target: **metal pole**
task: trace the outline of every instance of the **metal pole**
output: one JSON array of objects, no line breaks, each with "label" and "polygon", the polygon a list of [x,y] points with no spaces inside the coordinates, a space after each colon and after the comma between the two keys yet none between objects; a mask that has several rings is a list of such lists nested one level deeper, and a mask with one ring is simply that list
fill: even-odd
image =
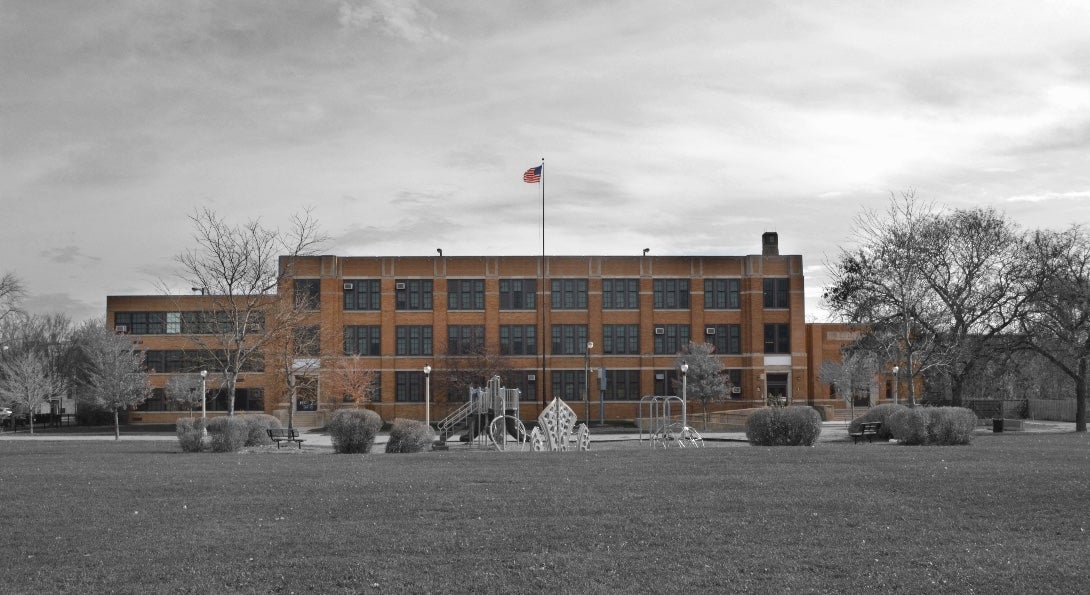
[{"label": "metal pole", "polygon": [[201,382],[202,408],[202,435],[207,435],[207,424],[206,393],[206,378],[208,373],[206,369],[200,372]]},{"label": "metal pole", "polygon": [[586,423],[590,424],[589,411],[589,358],[590,350],[594,346],[593,342],[587,341],[586,346],[584,368],[584,403],[585,407],[584,418]]},{"label": "metal pole", "polygon": [[682,431],[687,427],[687,371],[689,366],[686,362],[681,365],[682,379]]},{"label": "metal pole", "polygon": [[425,365],[424,369],[426,385],[425,396],[425,420],[426,424],[430,429],[430,374],[432,369],[430,365]]}]

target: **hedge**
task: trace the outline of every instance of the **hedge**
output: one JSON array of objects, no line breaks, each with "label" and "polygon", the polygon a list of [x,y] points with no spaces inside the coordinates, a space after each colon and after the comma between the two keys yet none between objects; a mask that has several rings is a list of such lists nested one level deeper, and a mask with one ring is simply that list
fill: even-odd
[{"label": "hedge", "polygon": [[375,411],[362,409],[341,409],[336,412],[327,426],[332,440],[334,451],[338,453],[369,453],[377,435],[382,426],[382,419]]}]

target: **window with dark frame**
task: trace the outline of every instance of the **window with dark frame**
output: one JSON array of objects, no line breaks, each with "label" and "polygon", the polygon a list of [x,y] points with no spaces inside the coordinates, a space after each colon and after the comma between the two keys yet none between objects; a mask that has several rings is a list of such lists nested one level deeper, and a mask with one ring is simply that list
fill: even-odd
[{"label": "window with dark frame", "polygon": [[734,278],[724,278],[720,279],[704,279],[704,285],[705,299],[704,308],[707,310],[718,309],[740,309],[740,279]]},{"label": "window with dark frame", "polygon": [[582,401],[584,398],[586,383],[586,377],[583,369],[578,370],[555,370],[551,371],[551,377],[552,395],[568,401]]},{"label": "window with dark frame", "polygon": [[764,324],[764,352],[767,354],[790,354],[790,324]]},{"label": "window with dark frame", "polygon": [[499,298],[501,310],[536,310],[536,279],[520,279],[499,279]]},{"label": "window with dark frame", "polygon": [[500,325],[500,351],[501,355],[537,355],[536,334],[536,325]]},{"label": "window with dark frame", "polygon": [[720,354],[741,354],[741,325],[735,324],[724,324],[707,327],[713,329],[714,334],[705,336],[705,342],[712,344],[715,348],[715,353]]},{"label": "window with dark frame", "polygon": [[398,402],[423,402],[425,395],[425,374],[421,371],[397,371],[395,374],[395,382],[396,386],[395,399]]},{"label": "window with dark frame", "polygon": [[763,298],[764,308],[770,308],[781,309],[790,307],[789,279],[785,278],[765,278],[763,281]]},{"label": "window with dark frame", "polygon": [[608,324],[603,326],[602,349],[603,355],[639,355],[639,325],[635,324],[613,325]]},{"label": "window with dark frame", "polygon": [[560,278],[551,280],[550,290],[551,294],[551,309],[556,310],[581,309],[585,310],[587,306],[587,279]]},{"label": "window with dark frame", "polygon": [[377,356],[381,355],[381,325],[353,325],[344,327],[344,355]]},{"label": "window with dark frame", "polygon": [[653,279],[653,304],[655,309],[688,309],[690,305],[690,280],[683,278],[677,279]]},{"label": "window with dark frame", "polygon": [[396,327],[396,355],[403,356],[433,355],[433,344],[432,327],[428,325],[407,325]]},{"label": "window with dark frame", "polygon": [[587,325],[570,325],[562,324],[560,325],[552,325],[551,330],[551,337],[552,337],[550,354],[555,355],[582,355],[586,353],[587,333]]},{"label": "window with dark frame", "polygon": [[371,311],[381,311],[381,279],[344,279],[344,309],[354,311],[358,310]]},{"label": "window with dark frame", "polygon": [[448,293],[448,310],[485,310],[485,284],[483,279],[447,279]]},{"label": "window with dark frame", "polygon": [[667,324],[665,325],[656,325],[654,337],[654,354],[659,355],[670,355],[678,353],[690,342],[690,327],[687,325],[675,325]]},{"label": "window with dark frame", "polygon": [[642,397],[642,393],[640,385],[640,370],[618,370],[606,369],[606,389],[604,393],[605,400],[613,401],[628,400],[638,400]]},{"label": "window with dark frame", "polygon": [[397,310],[433,310],[433,279],[401,279],[395,281],[395,301]]},{"label": "window with dark frame", "polygon": [[448,330],[448,337],[447,354],[455,356],[479,355],[483,353],[485,328],[483,325],[449,325]]},{"label": "window with dark frame", "polygon": [[320,307],[320,279],[297,279],[294,280],[294,298],[296,306],[304,310],[318,310]]},{"label": "window with dark frame", "polygon": [[321,351],[320,338],[320,329],[318,325],[306,325],[294,328],[293,348],[296,356],[314,357],[319,356]]},{"label": "window with dark frame", "polygon": [[602,283],[602,309],[639,309],[639,280],[631,278],[603,278]]}]

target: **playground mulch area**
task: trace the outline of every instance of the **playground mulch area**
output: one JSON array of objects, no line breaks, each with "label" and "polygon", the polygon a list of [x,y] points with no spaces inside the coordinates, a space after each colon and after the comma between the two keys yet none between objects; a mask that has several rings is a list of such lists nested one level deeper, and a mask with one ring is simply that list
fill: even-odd
[{"label": "playground mulch area", "polygon": [[969,447],[914,447],[820,443],[816,447],[651,449],[645,446],[562,453],[429,452],[411,455],[338,455],[312,449],[307,456],[263,456],[253,453],[185,454],[170,441],[0,441],[0,545],[5,553],[1,592],[598,592],[999,592],[1081,592],[1087,583],[1090,525],[1084,505],[1090,482],[1090,439],[1084,434],[980,434]]}]

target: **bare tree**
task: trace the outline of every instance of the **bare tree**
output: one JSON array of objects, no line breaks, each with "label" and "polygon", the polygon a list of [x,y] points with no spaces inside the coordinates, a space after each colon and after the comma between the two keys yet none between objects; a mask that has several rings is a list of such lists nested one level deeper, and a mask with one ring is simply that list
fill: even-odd
[{"label": "bare tree", "polygon": [[262,342],[266,350],[267,364],[273,368],[274,374],[288,398],[288,428],[294,427],[295,412],[302,402],[305,409],[317,408],[318,390],[317,381],[321,366],[321,328],[312,311],[313,304],[306,300],[295,299],[293,294],[266,305],[265,313],[268,325]]},{"label": "bare tree", "polygon": [[0,401],[21,407],[28,416],[30,432],[34,432],[33,420],[35,412],[43,405],[65,394],[67,387],[65,379],[51,372],[45,362],[31,352],[25,352],[14,357],[5,359],[0,367],[2,374],[0,381]]},{"label": "bare tree", "polygon": [[357,355],[352,355],[333,359],[330,368],[323,377],[324,392],[327,396],[326,402],[331,406],[337,403],[351,403],[358,408],[365,404],[374,402],[379,389],[378,383],[379,371],[373,368],[369,367],[366,359]]},{"label": "bare tree", "polygon": [[[227,392],[228,414],[234,414],[235,392],[239,375],[261,357],[261,353],[282,334],[291,334],[297,319],[292,308],[278,310],[269,317],[269,306],[276,301],[275,293],[285,284],[297,257],[316,254],[327,239],[319,230],[309,211],[292,217],[287,231],[266,227],[257,219],[241,225],[230,225],[212,210],[204,209],[190,216],[197,246],[175,258],[181,266],[183,279],[209,297],[209,307],[201,314],[207,317],[204,326],[194,339],[222,377],[222,385]],[[276,314],[286,314],[288,319],[277,319]],[[281,257],[287,265],[281,266]]]},{"label": "bare tree", "polygon": [[117,334],[97,321],[84,330],[84,347],[88,364],[86,379],[82,387],[82,396],[86,402],[114,413],[115,440],[120,438],[119,423],[120,412],[140,404],[150,397],[152,390],[145,365],[145,352],[126,336]]},{"label": "bare tree", "polygon": [[1090,238],[1084,229],[1076,226],[1061,232],[1039,231],[1024,245],[1041,281],[1041,287],[1031,298],[1020,320],[1022,338],[1033,349],[1047,359],[1074,382],[1076,402],[1076,432],[1086,432],[1086,404],[1090,371]]},{"label": "bare tree", "polygon": [[699,401],[702,406],[704,417],[704,428],[707,428],[708,404],[712,402],[719,402],[727,398],[728,392],[727,384],[722,374],[723,368],[722,361],[714,355],[714,346],[708,343],[691,342],[680,351],[674,366],[679,368],[683,364],[688,364],[688,369],[686,373],[686,399]]},{"label": "bare tree", "polygon": [[0,279],[0,325],[16,315],[24,313],[20,306],[26,294],[25,288],[20,280],[12,273],[5,273]]},{"label": "bare tree", "polygon": [[200,404],[206,396],[201,389],[203,380],[199,373],[175,373],[168,377],[164,385],[165,394],[174,409],[184,407],[192,412],[195,407]]}]

